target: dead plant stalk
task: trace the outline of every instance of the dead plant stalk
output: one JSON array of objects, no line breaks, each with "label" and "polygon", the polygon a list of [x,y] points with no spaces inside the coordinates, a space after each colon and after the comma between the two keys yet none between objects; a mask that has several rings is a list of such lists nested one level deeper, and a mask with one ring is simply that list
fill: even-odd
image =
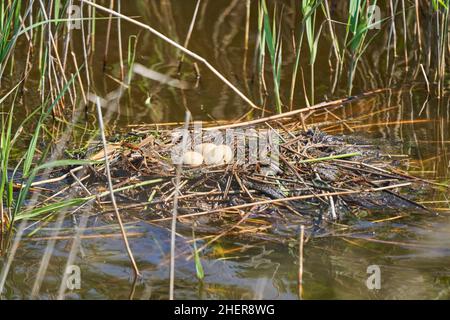
[{"label": "dead plant stalk", "polygon": [[114,194],[109,162],[107,149],[107,145],[104,128],[103,117],[101,109],[100,101],[97,97],[97,102],[96,104],[99,124],[102,141],[104,149],[104,155],[106,172],[108,184],[109,191],[112,203],[120,228],[126,249],[134,271],[136,276],[140,276],[139,270],[130,247],[125,229],[117,206],[116,201]]},{"label": "dead plant stalk", "polygon": [[197,60],[201,62],[217,76],[221,80],[228,86],[246,102],[253,108],[256,109],[263,110],[254,103],[236,87],[225,77],[204,58],[188,49],[154,29],[150,26],[136,20],[100,5],[90,1],[86,0],[80,0],[80,1],[110,14],[118,17],[124,20],[134,24],[145,29],[149,31],[166,42],[170,44],[192,58]]}]

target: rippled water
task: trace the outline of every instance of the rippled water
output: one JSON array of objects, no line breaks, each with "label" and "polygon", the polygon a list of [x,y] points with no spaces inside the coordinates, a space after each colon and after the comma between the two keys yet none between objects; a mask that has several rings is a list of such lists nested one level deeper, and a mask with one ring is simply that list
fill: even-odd
[{"label": "rippled water", "polygon": [[[418,192],[420,200],[440,214],[401,212],[378,213],[360,222],[349,222],[347,236],[330,236],[310,239],[304,247],[304,298],[309,299],[395,299],[414,298],[423,299],[450,299],[450,228],[448,191]],[[409,161],[399,160],[399,165],[415,176],[448,183],[450,163],[449,96],[441,99],[427,97],[423,82],[405,81],[400,62],[397,71],[392,75],[392,89],[334,110],[336,116],[347,119],[347,125],[329,123],[336,119],[329,114],[319,114],[307,120],[328,132],[364,140],[390,153],[410,156]],[[253,241],[225,236],[201,257],[206,276],[202,282],[196,279],[194,262],[181,257],[176,261],[176,298],[209,299],[297,299],[298,248],[292,246],[266,241]],[[122,240],[117,235],[118,229],[99,217],[90,221],[91,228],[85,234],[107,233],[104,238],[83,239],[76,263],[81,269],[81,288],[68,293],[67,298],[82,299],[168,299],[170,234],[168,230],[142,222],[130,223],[131,246],[144,277],[133,283],[132,273]],[[183,120],[186,107],[200,120],[234,120],[245,114],[250,109],[241,99],[208,70],[200,65],[200,79],[197,85],[192,63],[184,63],[181,77],[193,88],[181,91],[138,76],[133,77],[129,92],[122,98],[120,109],[114,111],[110,124],[118,131],[130,131],[130,125]],[[259,103],[251,66],[253,59],[257,24],[256,17],[251,16],[247,78],[243,77],[245,14],[245,1],[202,1],[189,48],[203,56],[250,97]],[[123,6],[123,13],[140,19],[175,40],[183,42],[191,20],[196,1],[132,1]],[[31,238],[21,240],[7,280],[4,298],[28,298],[47,242],[38,238],[50,235],[50,223]],[[163,73],[176,75],[179,55],[173,48],[135,26],[123,22],[122,39],[138,34],[136,62]],[[119,87],[107,74],[117,79],[120,75],[117,30],[113,27],[105,74],[102,70],[106,22],[98,22],[96,49],[91,61],[92,90],[102,97]],[[389,75],[385,70],[384,49],[375,43],[367,58],[363,59],[364,70],[357,75],[354,93],[387,87]],[[71,240],[58,240],[40,292],[39,298],[56,298],[71,244]],[[316,101],[345,96],[346,84],[339,85],[334,95],[330,93],[330,81],[328,60],[329,42],[324,40],[320,44],[316,73]],[[284,0],[283,36],[288,38],[298,22],[294,4]],[[366,285],[369,265],[379,265],[381,272],[381,290],[369,290]],[[38,74],[28,83],[25,103],[33,107],[39,99],[33,91]],[[289,83],[294,57],[286,46],[283,78]],[[191,251],[193,247],[183,238],[177,238],[177,252]],[[303,91],[299,89],[295,95],[295,107],[305,106]],[[75,45],[81,53],[80,35],[75,33]],[[404,216],[395,220],[376,222],[371,221],[396,216]],[[290,89],[282,87],[282,96],[287,98]],[[74,226],[70,217],[64,224],[69,229]],[[95,122],[94,112],[88,116],[88,122]],[[305,53],[302,63],[306,66],[308,58]],[[127,40],[121,43],[126,53]],[[13,83],[13,79],[6,77],[4,81]],[[16,60],[26,59],[19,53]],[[367,241],[374,238],[384,242]],[[252,13],[257,3],[252,2]]]}]

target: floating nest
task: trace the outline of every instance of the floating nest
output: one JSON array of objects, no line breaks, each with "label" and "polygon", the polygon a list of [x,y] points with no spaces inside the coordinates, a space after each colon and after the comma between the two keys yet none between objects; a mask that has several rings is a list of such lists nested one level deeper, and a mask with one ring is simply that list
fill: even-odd
[{"label": "floating nest", "polygon": [[[120,137],[119,141],[110,144],[107,151],[111,168],[111,174],[115,188],[145,181],[155,181],[159,182],[115,193],[121,214],[128,219],[138,219],[154,224],[169,226],[175,211],[178,218],[177,230],[195,228],[196,232],[216,235],[233,234],[241,236],[282,241],[298,233],[299,226],[303,224],[311,235],[327,232],[329,226],[373,213],[388,213],[402,210],[415,211],[430,211],[415,202],[411,195],[432,184],[408,175],[400,169],[404,157],[393,156],[376,146],[363,141],[350,142],[343,136],[332,136],[318,130],[304,130],[300,122],[276,122],[259,124],[256,128],[276,130],[279,140],[279,153],[277,163],[255,161],[236,162],[224,165],[191,167],[173,164],[172,152],[179,143],[173,136],[173,129],[138,128]],[[86,187],[95,193],[104,188],[107,180],[103,167],[96,167],[89,175]],[[91,153],[90,159],[101,159],[105,153],[99,145]],[[104,208],[104,212],[113,214],[112,208]]]}]

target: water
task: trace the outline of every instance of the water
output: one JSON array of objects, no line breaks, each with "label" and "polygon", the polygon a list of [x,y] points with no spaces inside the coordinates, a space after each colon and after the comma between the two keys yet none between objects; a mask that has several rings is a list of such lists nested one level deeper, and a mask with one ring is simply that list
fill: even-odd
[{"label": "water", "polygon": [[[425,205],[435,209],[438,215],[402,211],[386,213],[379,212],[358,223],[350,222],[344,232],[336,228],[336,233],[347,235],[312,238],[304,246],[304,299],[450,299],[450,224],[448,191],[417,191]],[[450,162],[449,97],[440,98],[428,97],[423,80],[408,81],[400,61],[394,75],[385,71],[385,48],[374,43],[369,54],[361,63],[364,67],[356,77],[354,93],[386,87],[391,79],[393,89],[333,110],[336,117],[347,119],[347,125],[329,123],[336,120],[332,115],[320,113],[307,120],[328,132],[363,139],[387,153],[398,155],[400,166],[412,175],[441,182],[449,181]],[[298,247],[267,241],[245,241],[235,237],[224,237],[201,257],[206,277],[202,282],[196,279],[194,262],[182,256],[176,260],[176,299],[297,299]],[[143,277],[134,283],[126,252],[116,226],[100,217],[91,217],[89,230],[85,234],[107,234],[102,238],[82,239],[82,251],[74,262],[81,268],[81,289],[67,292],[67,299],[168,299],[170,234],[167,229],[139,221],[130,224],[131,245]],[[181,76],[194,88],[182,91],[138,76],[134,77],[119,109],[111,113],[110,128],[123,132],[130,131],[129,125],[182,121],[187,107],[197,120],[234,120],[251,110],[241,99],[201,64],[199,86],[192,63],[184,63]],[[245,1],[216,1],[202,1],[189,48],[205,58],[252,99],[260,103],[256,82],[251,78],[256,32],[256,2],[252,2],[247,78],[243,77],[245,14]],[[196,1],[167,1],[156,2],[136,1],[123,4],[123,13],[129,16],[139,16],[139,20],[152,26],[178,42],[184,42]],[[5,299],[29,297],[47,241],[30,238],[21,241],[6,282]],[[136,61],[159,72],[176,76],[179,54],[167,44],[132,25],[123,22],[122,45],[126,56],[129,35],[138,34]],[[92,90],[102,97],[119,87],[109,76],[120,78],[117,28],[113,28],[105,74],[102,70],[106,22],[98,22],[96,49],[91,61]],[[72,240],[58,240],[38,298],[51,299],[56,298]],[[321,39],[316,68],[316,102],[346,95],[346,83],[339,83],[334,96],[330,91],[331,84],[328,64],[329,42]],[[285,0],[283,37],[289,38],[298,21],[293,3]],[[35,90],[38,74],[34,73],[27,85],[24,114],[40,100]],[[372,265],[380,266],[381,273],[381,290],[371,290],[366,286],[367,268]],[[285,46],[282,83],[289,83],[294,57],[291,48]],[[177,252],[190,252],[193,246],[180,237],[177,241]],[[306,105],[300,82],[294,100],[296,108]],[[80,32],[74,34],[77,57],[82,59]],[[51,235],[51,223],[36,233],[37,238]],[[93,127],[96,115],[91,108],[87,121]],[[288,97],[290,87],[282,86],[282,97]],[[403,217],[382,222],[369,222],[395,216]],[[13,83],[13,77],[6,76],[2,83]],[[73,226],[71,218],[63,223],[68,229]],[[301,63],[307,67],[306,48]],[[16,59],[21,62],[26,57],[19,53]],[[305,80],[309,79],[309,68],[305,68]],[[269,110],[274,101],[267,100]],[[385,242],[372,242],[371,237]],[[25,43],[19,43],[17,52]],[[409,155],[408,161],[400,155]]]}]

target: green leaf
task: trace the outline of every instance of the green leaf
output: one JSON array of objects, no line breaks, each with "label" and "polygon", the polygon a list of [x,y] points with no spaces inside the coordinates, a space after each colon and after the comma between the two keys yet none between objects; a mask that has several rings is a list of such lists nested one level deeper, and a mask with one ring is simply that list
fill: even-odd
[{"label": "green leaf", "polygon": [[84,203],[89,200],[86,198],[75,198],[71,199],[62,201],[50,204],[42,207],[34,208],[28,211],[24,211],[15,217],[15,221],[19,221],[25,219],[29,219],[33,218],[52,212],[56,212],[62,209],[74,206],[78,206]]},{"label": "green leaf", "polygon": [[194,258],[196,270],[196,274],[198,279],[203,280],[204,278],[204,270],[200,259],[199,252],[197,248],[195,237],[194,230],[192,230],[194,240],[193,244],[194,248]]}]

